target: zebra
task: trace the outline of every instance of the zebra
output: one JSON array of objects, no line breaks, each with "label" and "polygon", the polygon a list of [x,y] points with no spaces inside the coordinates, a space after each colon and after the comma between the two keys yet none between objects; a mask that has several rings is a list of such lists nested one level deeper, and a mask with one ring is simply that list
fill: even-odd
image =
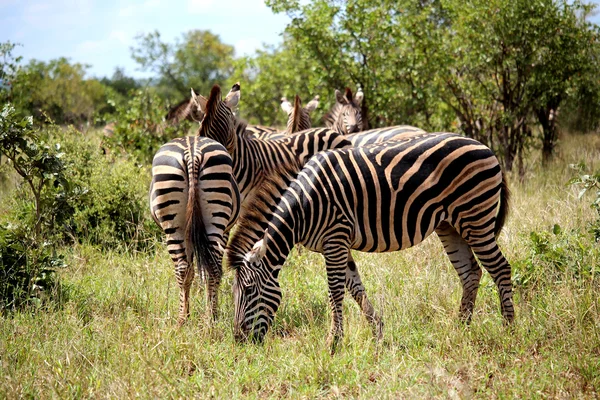
[{"label": "zebra", "polygon": [[206,276],[208,310],[214,319],[217,314],[217,293],[222,274],[221,259],[226,242],[224,234],[237,218],[239,211],[239,192],[232,174],[232,161],[227,151],[220,143],[205,137],[191,136],[172,140],[162,146],[154,156],[152,167],[152,179],[150,189],[150,209],[154,220],[166,234],[168,250],[175,268],[176,279],[180,290],[178,322],[181,326],[189,316],[189,292],[195,274],[191,263],[195,257],[200,274]]},{"label": "zebra", "polygon": [[[197,107],[195,107],[191,97],[183,100],[174,106],[171,107],[165,116],[164,119],[170,123],[175,125],[184,120],[187,120],[193,122],[201,122],[204,116]],[[193,89],[190,90],[196,94],[198,93]]]},{"label": "zebra", "polygon": [[[226,250],[226,256],[235,272],[233,287],[235,307],[234,333],[237,340],[262,340],[273,320],[281,300],[278,275],[287,256],[294,244],[301,243],[308,249],[322,253],[325,257],[332,319],[328,340],[332,353],[343,334],[342,303],[347,282],[350,249],[368,252],[387,252],[401,250],[418,244],[435,231],[459,276],[463,290],[460,312],[461,319],[470,322],[482,273],[474,255],[492,277],[499,291],[501,312],[508,324],[515,318],[512,297],[511,267],[496,244],[496,238],[503,226],[508,212],[509,191],[497,159],[491,150],[476,140],[449,133],[414,135],[406,140],[364,147],[331,150],[318,154],[307,163],[299,174],[291,171],[271,175],[253,198],[238,222],[238,227]],[[381,335],[380,318],[369,303],[361,309],[380,339]]]},{"label": "zebra", "polygon": [[335,92],[336,102],[330,111],[323,117],[325,126],[334,130],[340,133],[348,135],[362,130],[362,120],[361,105],[364,95],[359,85],[356,95],[353,97],[351,89],[346,86],[344,94],[336,89]]},{"label": "zebra", "polygon": [[[208,99],[201,95],[192,94],[192,99],[203,114],[207,113],[207,109],[211,110],[210,123],[203,122],[198,134],[209,137],[223,144],[230,152],[233,162],[233,171],[241,197],[241,207],[244,208],[251,192],[263,181],[265,176],[277,170],[282,166],[290,166],[299,170],[317,152],[328,149],[355,146],[365,146],[370,144],[402,139],[424,133],[421,129],[405,125],[361,132],[346,136],[324,128],[314,128],[273,140],[262,140],[249,135],[243,121],[236,119],[231,109],[219,103],[220,88],[215,84]],[[348,275],[352,278],[348,283],[348,290],[358,293],[356,297],[360,307],[368,307],[369,302],[360,279],[358,268],[350,255]],[[230,93],[240,91],[239,82],[232,86]],[[211,97],[214,104],[208,107]]]},{"label": "zebra", "polygon": [[[291,166],[299,170],[313,155],[320,151],[333,148],[351,147],[351,143],[343,135],[326,128],[314,128],[291,135],[287,135],[279,139],[265,140],[258,139],[248,134],[246,122],[236,118],[232,109],[222,101],[220,87],[216,85],[212,88],[208,99],[201,95],[192,95],[193,99],[205,116],[197,135],[209,137],[224,145],[230,154],[233,161],[233,173],[237,183],[241,198],[242,206],[249,193],[263,181],[265,175],[283,165]],[[236,82],[229,93],[240,93],[240,85]]]},{"label": "zebra", "polygon": [[287,113],[288,119],[286,129],[282,132],[276,129],[259,125],[250,125],[245,129],[252,134],[255,138],[263,140],[268,139],[277,139],[287,135],[311,128],[313,126],[309,115],[319,106],[319,95],[315,96],[304,108],[302,106],[300,97],[296,94],[293,105],[284,97],[281,98],[281,102],[280,104],[283,111]]}]

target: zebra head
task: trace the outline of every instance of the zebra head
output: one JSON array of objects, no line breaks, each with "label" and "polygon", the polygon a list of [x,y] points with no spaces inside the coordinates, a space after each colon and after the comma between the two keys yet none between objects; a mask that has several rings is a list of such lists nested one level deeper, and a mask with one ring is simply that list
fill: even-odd
[{"label": "zebra head", "polygon": [[274,319],[275,314],[281,301],[281,291],[278,280],[278,276],[281,266],[274,268],[268,266],[265,255],[267,247],[264,239],[260,239],[244,257],[231,260],[236,272],[233,283],[233,291],[235,312],[234,323],[234,336],[237,341],[242,342],[249,339],[258,343],[262,341]]},{"label": "zebra head", "polygon": [[325,122],[326,126],[342,134],[349,134],[363,130],[362,129],[362,119],[361,108],[360,106],[365,95],[359,85],[359,89],[354,97],[350,88],[346,88],[344,94],[338,90],[335,91],[336,99],[336,103],[330,112],[325,117]]},{"label": "zebra head", "polygon": [[285,133],[290,134],[298,132],[303,130],[310,129],[312,125],[310,117],[310,113],[314,111],[319,105],[319,95],[315,96],[305,107],[302,107],[301,100],[297,94],[293,105],[284,97],[281,98],[281,107],[288,115],[288,119],[286,131]]},{"label": "zebra head", "polygon": [[207,100],[203,95],[196,95],[193,89],[191,91],[192,100],[196,106],[204,115],[198,135],[205,136],[217,141],[227,148],[228,152],[232,153],[236,141],[235,129],[237,121],[234,112],[235,107],[238,105],[240,97],[240,84],[236,82],[223,101],[221,98],[221,90],[218,85],[214,85]]}]

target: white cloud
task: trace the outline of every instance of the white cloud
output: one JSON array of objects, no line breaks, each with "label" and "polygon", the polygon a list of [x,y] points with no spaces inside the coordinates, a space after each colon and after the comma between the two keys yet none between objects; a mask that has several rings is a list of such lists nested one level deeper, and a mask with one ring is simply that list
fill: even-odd
[{"label": "white cloud", "polygon": [[214,0],[188,0],[187,3],[187,8],[188,12],[196,14],[200,14],[205,13],[209,10],[214,3]]},{"label": "white cloud", "polygon": [[131,17],[135,15],[143,12],[145,13],[151,11],[156,8],[160,6],[162,0],[147,0],[143,2],[136,4],[131,4],[127,6],[119,8],[116,14],[120,17]]},{"label": "white cloud", "polygon": [[234,46],[235,50],[237,56],[250,55],[254,54],[257,49],[262,47],[261,41],[253,37],[245,38],[237,41]]},{"label": "white cloud", "polygon": [[228,0],[220,2],[213,0],[187,0],[187,9],[189,13],[198,14],[205,14],[209,11],[214,15],[218,14],[221,15],[238,14],[243,13],[245,16],[252,15],[262,14],[268,9],[263,0]]}]

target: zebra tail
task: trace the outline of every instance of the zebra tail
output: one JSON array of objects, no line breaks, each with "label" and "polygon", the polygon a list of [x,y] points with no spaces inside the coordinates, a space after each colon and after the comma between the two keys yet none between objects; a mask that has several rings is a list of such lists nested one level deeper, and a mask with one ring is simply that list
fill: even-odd
[{"label": "zebra tail", "polygon": [[185,234],[186,242],[186,246],[192,246],[193,251],[193,255],[196,259],[199,275],[204,276],[213,277],[220,272],[211,249],[202,214],[201,200],[198,191],[198,178],[193,159],[188,165],[188,180],[189,184],[188,193],[188,199],[186,211],[186,229]]},{"label": "zebra tail", "polygon": [[500,205],[498,213],[494,230],[496,238],[499,235],[506,221],[509,211],[510,192],[507,185],[505,173],[502,178],[500,197]]}]

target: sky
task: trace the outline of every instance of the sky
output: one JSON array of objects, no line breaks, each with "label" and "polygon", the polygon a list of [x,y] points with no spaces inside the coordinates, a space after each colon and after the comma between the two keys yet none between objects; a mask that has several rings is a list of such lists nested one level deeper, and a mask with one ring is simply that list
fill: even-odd
[{"label": "sky", "polygon": [[[194,29],[208,30],[219,35],[223,42],[234,46],[237,55],[252,54],[264,44],[276,44],[281,42],[281,35],[290,18],[283,14],[274,15],[262,0],[138,0],[130,1],[106,0],[0,0],[0,43],[9,41],[23,45],[16,49],[15,54],[23,56],[25,62],[33,58],[46,61],[60,57],[68,57],[71,61],[90,65],[88,76],[111,76],[117,66],[124,68],[127,75],[138,77],[151,76],[141,72],[131,57],[130,47],[136,44],[135,36],[157,30],[161,33],[162,40],[171,44],[185,32]],[[600,14],[591,18],[595,23],[600,23]]]},{"label": "sky", "polygon": [[25,62],[33,58],[45,61],[67,56],[71,61],[90,65],[88,76],[111,76],[117,66],[124,68],[127,75],[141,77],[148,76],[137,70],[138,66],[131,57],[130,47],[136,44],[135,36],[158,30],[163,41],[171,44],[185,32],[195,29],[209,30],[213,33],[218,34],[223,42],[234,46],[237,55],[252,54],[264,44],[276,44],[281,42],[281,34],[290,19],[284,14],[275,15],[265,4],[263,0],[138,0],[132,1],[102,0],[0,0],[0,42],[10,41],[21,44],[13,54],[23,56]]}]

